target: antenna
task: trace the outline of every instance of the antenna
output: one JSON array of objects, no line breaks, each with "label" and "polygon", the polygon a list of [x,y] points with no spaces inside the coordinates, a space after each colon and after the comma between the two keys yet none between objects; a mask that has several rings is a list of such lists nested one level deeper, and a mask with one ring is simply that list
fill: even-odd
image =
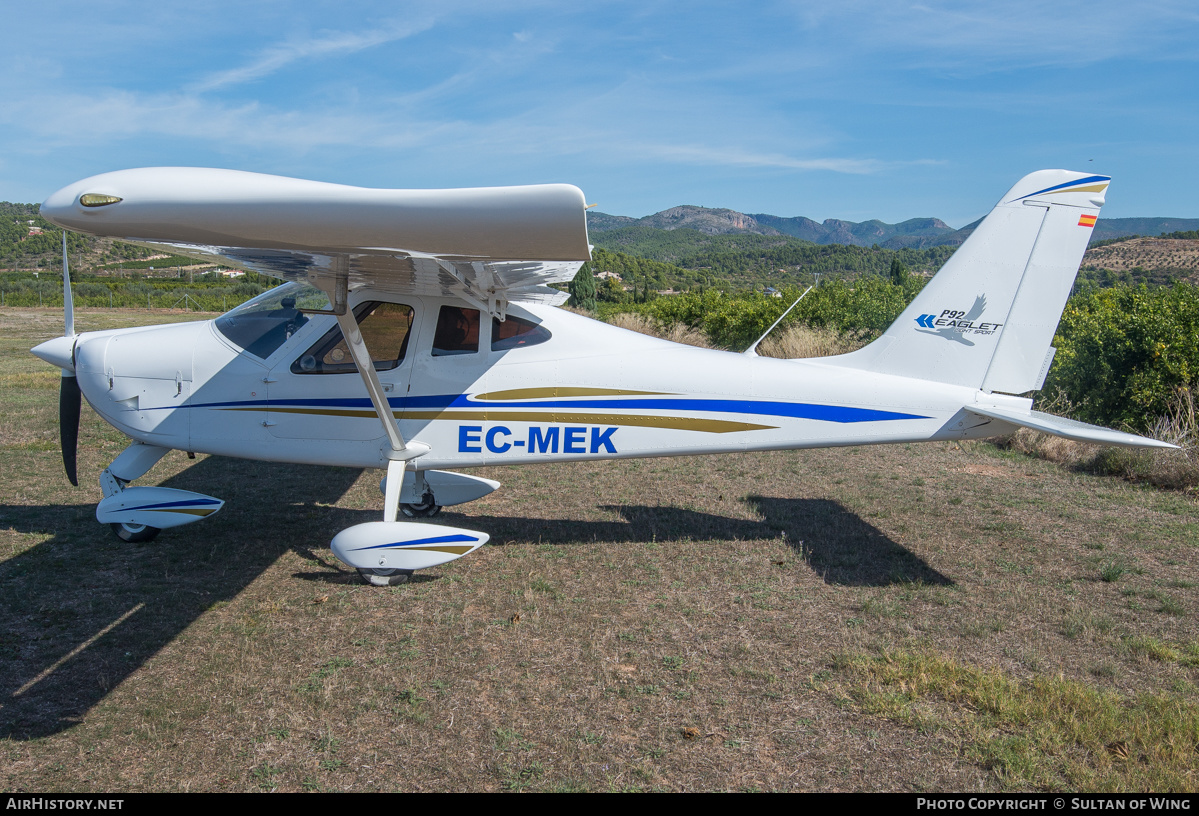
[{"label": "antenna", "polygon": [[757,339],[743,354],[748,356],[757,357],[756,349],[761,342],[774,330],[789,313],[811,290],[814,286],[809,286],[799,297],[766,331],[762,336]]}]

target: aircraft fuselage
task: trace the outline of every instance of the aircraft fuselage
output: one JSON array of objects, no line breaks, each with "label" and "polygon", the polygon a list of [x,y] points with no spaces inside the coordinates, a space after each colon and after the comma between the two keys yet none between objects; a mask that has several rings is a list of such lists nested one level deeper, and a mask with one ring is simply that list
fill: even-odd
[{"label": "aircraft fuselage", "polygon": [[[978,402],[1028,406],[1028,401],[945,384],[863,372],[818,361],[781,360],[685,346],[617,328],[548,306],[511,306],[508,317],[535,324],[550,336],[537,344],[493,350],[492,321],[479,320],[475,352],[436,352],[437,312],[461,302],[424,297],[402,297],[412,326],[399,364],[377,372],[404,438],[431,448],[415,464],[420,470],[592,459],[646,457],[982,437],[1011,430],[1002,423],[963,419],[962,406]],[[386,467],[389,447],[360,375],[349,366],[332,374],[304,371],[305,355],[337,326],[331,315],[307,315],[286,325],[290,336],[261,356],[231,340],[214,321],[81,334],[75,348],[76,375],[85,398],[104,419],[136,440],[160,447],[263,460],[359,467]]]}]

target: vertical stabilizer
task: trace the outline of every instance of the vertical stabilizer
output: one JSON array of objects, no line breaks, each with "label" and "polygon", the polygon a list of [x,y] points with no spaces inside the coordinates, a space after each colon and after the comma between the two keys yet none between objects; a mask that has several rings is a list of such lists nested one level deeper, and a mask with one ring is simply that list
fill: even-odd
[{"label": "vertical stabilizer", "polygon": [[1039,388],[1052,358],[1050,345],[1108,187],[1110,177],[1060,170],[1042,170],[1024,177],[1008,192],[882,337],[859,351],[826,360],[831,363],[878,372],[1016,394]]}]

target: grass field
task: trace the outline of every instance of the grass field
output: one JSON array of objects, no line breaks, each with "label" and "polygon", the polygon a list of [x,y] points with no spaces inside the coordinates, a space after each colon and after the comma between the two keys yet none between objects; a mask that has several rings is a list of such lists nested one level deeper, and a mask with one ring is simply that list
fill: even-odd
[{"label": "grass field", "polygon": [[[327,543],[339,529],[379,516],[378,473],[170,455],[141,481],[207,492],[228,500],[220,514],[142,545],[123,544],[95,522],[96,477],[126,443],[85,407],[77,489],[63,477],[57,444],[57,373],[26,351],[62,329],[53,311],[2,310],[0,322],[0,788],[6,791],[503,790],[1197,790],[1199,781],[1199,499],[1069,470],[985,444],[941,444],[478,470],[504,483],[502,490],[434,520],[491,533],[490,546],[396,588],[368,588],[332,557]],[[84,311],[76,319],[82,328],[189,318],[184,315]]]}]

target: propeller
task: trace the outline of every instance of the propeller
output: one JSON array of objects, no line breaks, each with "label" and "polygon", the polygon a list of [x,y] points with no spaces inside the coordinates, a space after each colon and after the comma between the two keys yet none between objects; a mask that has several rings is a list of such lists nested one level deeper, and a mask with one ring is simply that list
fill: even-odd
[{"label": "propeller", "polygon": [[60,441],[64,467],[67,477],[73,486],[78,486],[77,471],[77,457],[78,437],[81,409],[81,394],[74,371],[73,352],[75,334],[74,327],[73,300],[69,274],[66,230],[62,233],[63,253],[64,321],[64,337],[71,338],[71,367],[63,366],[60,384],[59,407]]},{"label": "propeller", "polygon": [[60,384],[59,406],[60,420],[60,440],[64,467],[68,478],[73,486],[78,486],[77,472],[76,468],[77,458],[78,434],[81,410],[81,393],[75,375],[63,374]]}]

